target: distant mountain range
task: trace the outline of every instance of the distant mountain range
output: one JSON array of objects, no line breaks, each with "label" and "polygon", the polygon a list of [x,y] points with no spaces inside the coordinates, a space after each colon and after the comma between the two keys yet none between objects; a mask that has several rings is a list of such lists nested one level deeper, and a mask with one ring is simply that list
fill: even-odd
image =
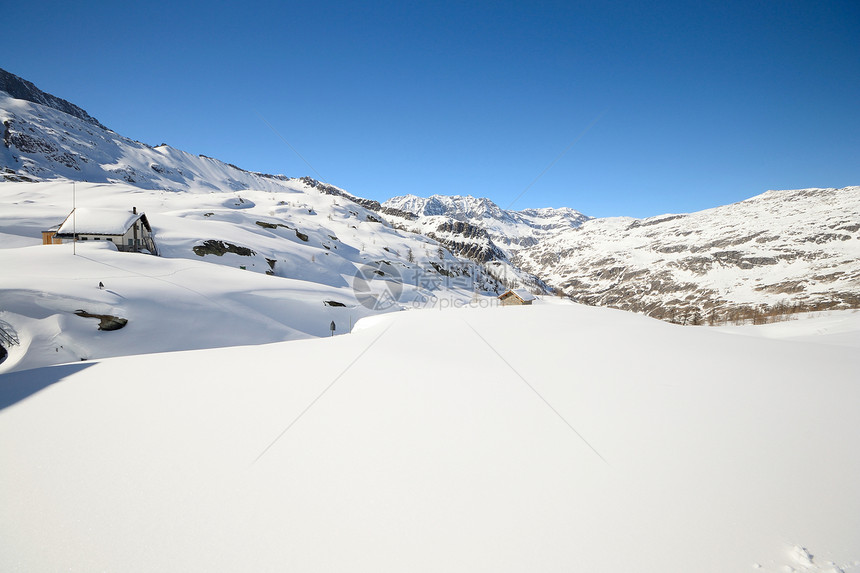
[{"label": "distant mountain range", "polygon": [[753,318],[762,313],[783,314],[797,310],[860,306],[860,186],[841,189],[810,189],[791,191],[771,191],[738,203],[684,215],[667,215],[642,219],[619,218],[593,219],[515,254],[514,261],[520,269],[534,272],[584,303],[617,307],[671,320],[711,322],[736,318]]},{"label": "distant mountain range", "polygon": [[804,310],[860,306],[860,186],[841,189],[809,189],[790,191],[771,191],[739,203],[690,214],[665,215],[643,219],[621,217],[593,219],[571,209],[505,211],[485,198],[433,196],[427,200],[413,196],[395,197],[382,205],[418,214],[417,218],[400,222],[403,227],[438,239],[457,252],[483,260],[501,259],[520,270],[541,278],[546,284],[582,303],[615,307],[673,321],[698,323],[761,318]]},{"label": "distant mountain range", "polygon": [[[356,197],[342,189],[315,180],[251,172],[213,158],[187,153],[164,144],[154,147],[114,133],[76,105],[41,91],[31,83],[0,69],[0,121],[3,125],[3,144],[0,148],[0,179],[15,183],[59,179],[129,185],[148,190],[235,193],[250,190],[294,193],[303,188],[343,198],[373,213],[369,216],[407,237],[415,233],[444,248],[460,259],[472,259],[504,286],[526,286],[538,292],[557,292],[587,304],[612,306],[674,321],[698,323],[746,319],[807,309],[860,307],[860,187],[771,191],[735,204],[694,213],[635,219],[622,217],[595,219],[569,208],[506,210],[487,199],[467,196],[397,197],[381,203]],[[302,221],[283,221],[298,228]]]}]

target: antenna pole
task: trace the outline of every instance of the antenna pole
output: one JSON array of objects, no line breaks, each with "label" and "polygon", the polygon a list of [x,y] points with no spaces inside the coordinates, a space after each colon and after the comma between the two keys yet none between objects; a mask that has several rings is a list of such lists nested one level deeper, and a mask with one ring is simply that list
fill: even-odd
[{"label": "antenna pole", "polygon": [[73,256],[76,255],[76,239],[77,241],[76,232],[76,191],[75,182],[73,182],[73,209],[72,213],[73,223]]}]

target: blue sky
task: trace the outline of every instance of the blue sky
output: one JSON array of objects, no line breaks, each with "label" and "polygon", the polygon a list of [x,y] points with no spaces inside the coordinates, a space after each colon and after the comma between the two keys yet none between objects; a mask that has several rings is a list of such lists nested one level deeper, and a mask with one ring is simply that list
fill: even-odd
[{"label": "blue sky", "polygon": [[[212,156],[251,170],[319,178],[361,196],[382,200],[399,194],[466,194],[489,197],[505,208],[569,206],[594,216],[646,216],[703,209],[741,200],[770,189],[860,185],[860,3],[855,0],[676,2],[568,2],[80,2],[4,2],[2,67],[31,81],[44,90],[74,102],[119,133],[154,145],[164,142],[190,152]],[[282,141],[281,137],[301,153],[310,167]]]}]

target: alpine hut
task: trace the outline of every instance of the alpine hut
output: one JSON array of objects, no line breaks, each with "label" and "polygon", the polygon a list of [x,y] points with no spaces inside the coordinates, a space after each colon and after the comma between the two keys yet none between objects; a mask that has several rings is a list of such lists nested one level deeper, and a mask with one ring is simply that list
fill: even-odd
[{"label": "alpine hut", "polygon": [[502,306],[515,305],[531,305],[536,298],[534,295],[525,289],[512,289],[507,291],[498,297]]},{"label": "alpine hut", "polygon": [[145,214],[134,207],[130,211],[96,208],[76,208],[69,215],[51,238],[52,242],[87,241],[108,241],[113,243],[119,251],[132,252],[141,252],[157,255],[158,251],[154,241],[150,224]]}]

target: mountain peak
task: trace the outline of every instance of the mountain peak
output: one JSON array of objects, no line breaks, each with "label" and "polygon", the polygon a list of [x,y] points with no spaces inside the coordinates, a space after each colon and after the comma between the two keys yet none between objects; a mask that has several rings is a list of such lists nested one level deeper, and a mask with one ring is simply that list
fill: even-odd
[{"label": "mountain peak", "polygon": [[447,196],[435,194],[427,198],[422,198],[412,194],[390,198],[385,202],[384,206],[414,213],[423,216],[443,215],[457,219],[464,217],[479,217],[487,212],[500,213],[501,209],[489,199],[458,195]]},{"label": "mountain peak", "polygon": [[84,110],[71,102],[42,91],[32,83],[5,70],[0,67],[0,91],[4,91],[14,98],[32,102],[43,105],[73,116],[103,129],[108,129]]}]

